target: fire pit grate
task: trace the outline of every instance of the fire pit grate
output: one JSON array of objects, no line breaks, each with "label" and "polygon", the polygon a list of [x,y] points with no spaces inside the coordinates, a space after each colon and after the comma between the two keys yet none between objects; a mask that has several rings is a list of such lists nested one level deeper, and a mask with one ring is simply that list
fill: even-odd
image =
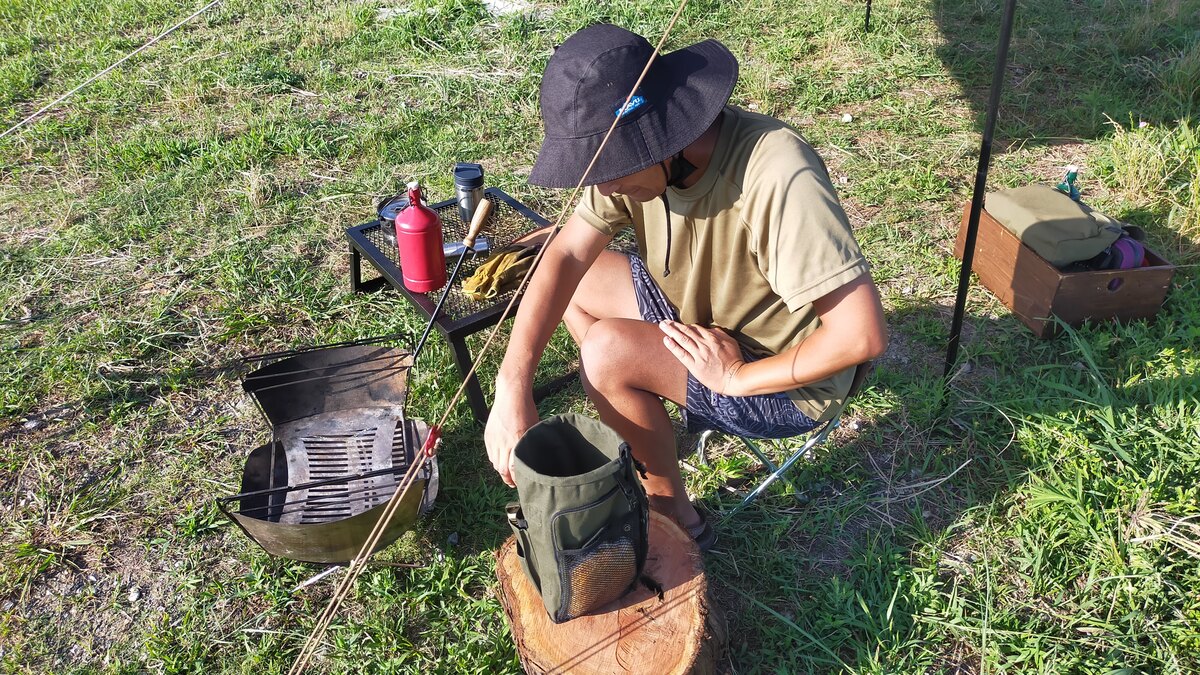
[{"label": "fire pit grate", "polygon": [[[355,556],[412,464],[430,430],[423,421],[405,419],[403,403],[412,355],[398,348],[360,343],[267,356],[280,359],[248,375],[243,383],[272,425],[272,441],[251,452],[244,467],[240,494],[218,500],[223,511],[253,539],[274,555],[314,562],[343,562]],[[378,546],[389,545],[423,513],[431,509],[438,490],[438,471],[435,457],[420,463],[413,489],[408,492]]]},{"label": "fire pit grate", "polygon": [[[311,524],[337,522],[368,511],[387,502],[394,494],[401,476],[411,465],[414,446],[425,431],[424,424],[416,421],[398,421],[399,410],[380,409],[363,413],[348,421],[341,412],[305,420],[304,427],[280,430],[280,441],[263,447],[252,453],[244,475],[240,506],[235,513],[265,521],[286,524]],[[420,471],[419,479],[436,480],[436,466],[431,464]],[[432,491],[422,503],[422,512],[432,505]],[[286,466],[286,473],[279,471],[280,466]],[[297,448],[295,452],[287,452],[288,447]]]}]

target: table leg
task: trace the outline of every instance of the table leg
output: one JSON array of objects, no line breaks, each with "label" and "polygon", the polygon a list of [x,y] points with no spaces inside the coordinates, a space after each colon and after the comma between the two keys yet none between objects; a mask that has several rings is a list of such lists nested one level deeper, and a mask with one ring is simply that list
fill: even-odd
[{"label": "table leg", "polygon": [[554,379],[547,383],[539,386],[534,387],[533,394],[535,402],[539,402],[544,398],[560,391],[566,388],[575,382],[578,378],[578,371],[572,371]]},{"label": "table leg", "polygon": [[454,359],[463,377],[467,379],[466,394],[475,419],[482,424],[486,424],[489,412],[489,408],[484,397],[477,375],[471,374],[468,379],[466,374],[470,373],[473,363],[470,353],[463,338],[447,338],[452,350]]},{"label": "table leg", "polygon": [[351,289],[353,293],[361,293],[376,292],[384,289],[387,285],[387,280],[381,276],[364,282],[362,279],[362,255],[353,245],[350,247],[351,259],[350,263],[351,285]]},{"label": "table leg", "polygon": [[359,293],[362,285],[361,272],[361,255],[355,246],[351,245],[350,250],[351,258],[350,263],[351,289],[352,293]]}]

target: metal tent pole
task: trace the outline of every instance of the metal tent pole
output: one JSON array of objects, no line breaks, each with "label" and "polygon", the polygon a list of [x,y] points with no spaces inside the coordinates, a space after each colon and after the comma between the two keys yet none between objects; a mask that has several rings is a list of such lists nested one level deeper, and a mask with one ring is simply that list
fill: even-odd
[{"label": "metal tent pole", "polygon": [[969,284],[980,217],[983,205],[998,107],[1001,95],[1014,17],[1016,0],[1006,0],[994,72],[969,216],[952,325],[949,337],[943,377],[947,379],[957,359],[966,300]]}]

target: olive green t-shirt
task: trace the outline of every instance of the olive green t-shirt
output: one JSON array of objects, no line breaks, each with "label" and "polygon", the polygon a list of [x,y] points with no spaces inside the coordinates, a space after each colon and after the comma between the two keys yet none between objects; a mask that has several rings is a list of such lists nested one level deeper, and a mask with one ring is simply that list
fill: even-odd
[{"label": "olive green t-shirt", "polygon": [[[773,118],[727,106],[710,163],[697,183],[686,189],[668,188],[670,237],[666,210],[660,198],[643,204],[622,196],[604,197],[593,187],[586,190],[575,214],[610,237],[626,227],[634,227],[640,254],[653,278],[679,312],[681,322],[725,328],[745,349],[758,356],[776,355],[800,343],[820,325],[812,302],[869,272],[821,159],[796,130]],[[820,421],[840,408],[855,370],[849,367],[831,378],[787,392],[804,414]]]}]

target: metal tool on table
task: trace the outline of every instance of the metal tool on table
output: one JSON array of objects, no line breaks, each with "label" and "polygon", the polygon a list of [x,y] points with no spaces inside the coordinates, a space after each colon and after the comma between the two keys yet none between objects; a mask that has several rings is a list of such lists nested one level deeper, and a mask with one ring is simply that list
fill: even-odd
[{"label": "metal tool on table", "polygon": [[[462,241],[450,241],[443,244],[443,253],[447,261],[463,255],[469,250]],[[477,257],[491,252],[491,243],[489,238],[485,236],[479,236],[471,249]]]},{"label": "metal tool on table", "polygon": [[449,294],[457,280],[459,273],[469,253],[472,257],[479,254],[475,249],[475,242],[492,211],[493,205],[490,200],[483,199],[475,210],[466,235],[461,243],[462,248],[454,268],[444,289],[432,313],[429,321],[416,347],[416,351],[419,352],[427,340],[432,330],[436,317],[440,315],[441,310]]}]

